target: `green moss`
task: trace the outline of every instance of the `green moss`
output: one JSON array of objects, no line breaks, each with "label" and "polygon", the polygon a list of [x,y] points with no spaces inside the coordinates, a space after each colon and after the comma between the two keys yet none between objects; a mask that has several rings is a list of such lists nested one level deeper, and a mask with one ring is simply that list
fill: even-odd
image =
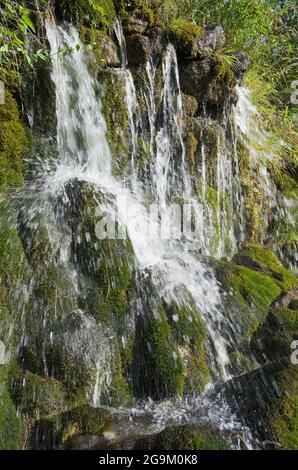
[{"label": "green moss", "polygon": [[246,144],[238,139],[237,144],[237,151],[239,158],[240,177],[245,196],[244,203],[244,209],[246,226],[245,228],[247,239],[253,242],[259,242],[262,240],[264,231],[263,216],[264,204],[266,200],[266,196],[261,185],[255,185],[255,179],[252,175],[249,150]]},{"label": "green moss", "polygon": [[0,365],[0,450],[16,450],[21,449],[22,445],[21,439],[22,429],[21,420],[17,413],[14,405],[8,390],[7,377],[7,366]]},{"label": "green moss", "polygon": [[285,449],[292,450],[297,449],[298,443],[298,373],[297,366],[291,365],[287,369],[280,372],[274,376],[275,383],[280,391],[280,400],[275,400],[268,409],[268,420],[269,426],[273,432],[277,441],[281,443]]},{"label": "green moss", "polygon": [[188,303],[184,303],[181,307],[173,303],[164,307],[175,339],[178,345],[178,349],[184,365],[185,371],[185,388],[188,392],[192,391],[201,392],[208,382],[209,376],[209,371],[206,363],[205,350],[205,342],[207,336],[201,316],[193,301]]},{"label": "green moss", "polygon": [[232,284],[238,297],[245,302],[256,307],[261,311],[265,313],[273,301],[280,295],[281,291],[276,282],[269,277],[241,266],[236,268],[235,272],[233,275],[233,282]]},{"label": "green moss", "polygon": [[249,341],[252,335],[263,323],[267,315],[269,307],[272,303],[280,294],[281,290],[277,282],[269,276],[242,266],[236,266],[233,262],[221,261],[215,265],[217,276],[223,288],[228,294],[225,301],[225,308],[229,315],[233,316],[234,320],[242,331],[243,341]]},{"label": "green moss", "polygon": [[45,417],[37,423],[32,435],[33,447],[36,436],[42,435],[43,439],[47,439],[45,444],[51,448],[60,446],[66,442],[71,438],[78,435],[91,434],[95,434],[100,433],[105,426],[110,420],[111,414],[108,410],[101,408],[94,408],[88,405],[85,405],[53,416]]},{"label": "green moss", "polygon": [[65,398],[63,389],[60,383],[56,380],[49,377],[45,378],[29,373],[19,373],[18,376],[14,377],[13,390],[14,399],[17,406],[23,414],[28,416],[30,420],[40,419],[40,417],[56,413],[62,410],[65,406]]},{"label": "green moss", "polygon": [[196,24],[190,22],[183,18],[176,18],[172,23],[170,27],[170,35],[173,41],[177,41],[179,47],[184,49],[189,55],[196,55],[196,50],[195,43],[196,39],[203,37],[205,33],[204,29],[200,26]]},{"label": "green moss", "polygon": [[198,146],[198,141],[196,137],[192,132],[188,132],[186,136],[186,140],[187,158],[189,162],[191,169],[191,173],[193,174],[195,170],[196,164],[196,153]]},{"label": "green moss", "polygon": [[298,310],[294,310],[287,308],[280,308],[276,309],[272,309],[271,312],[279,321],[284,327],[287,331],[293,334],[297,333],[298,331]]},{"label": "green moss", "polygon": [[103,111],[106,118],[107,128],[107,137],[113,158],[112,165],[112,171],[115,176],[127,176],[129,171],[129,150],[127,146],[128,138],[127,133],[127,111],[125,103],[125,81],[123,75],[110,70],[107,70],[100,73],[99,79],[103,86],[104,94],[102,101],[103,105]]},{"label": "green moss", "polygon": [[255,244],[249,244],[244,247],[241,252],[259,263],[269,270],[269,275],[274,278],[277,284],[285,291],[289,290],[294,287],[298,285],[298,279],[289,269],[285,268],[271,250]]},{"label": "green moss", "polygon": [[29,144],[25,129],[20,119],[17,103],[9,91],[5,91],[5,104],[0,104],[0,191],[4,191],[10,188],[22,186],[23,182],[23,178],[24,164],[22,158]]},{"label": "green moss", "polygon": [[105,32],[98,30],[86,27],[87,26],[80,26],[80,31],[79,29],[80,37],[81,41],[91,47],[93,51],[95,58],[97,66],[105,65],[105,54],[103,48],[101,47],[102,43],[105,39],[111,41]]},{"label": "green moss", "polygon": [[162,307],[155,314],[151,313],[138,318],[136,329],[136,340],[134,354],[133,373],[135,377],[135,393],[139,396],[150,396],[157,399],[164,397],[182,396],[185,383],[185,370],[172,331]]}]

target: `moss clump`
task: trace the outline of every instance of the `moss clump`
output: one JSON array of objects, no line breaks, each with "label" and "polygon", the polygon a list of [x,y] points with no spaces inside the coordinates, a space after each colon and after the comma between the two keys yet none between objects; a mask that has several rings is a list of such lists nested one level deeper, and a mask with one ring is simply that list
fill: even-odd
[{"label": "moss clump", "polygon": [[292,334],[296,334],[298,331],[298,310],[294,310],[289,308],[276,308],[271,310],[271,314],[272,314],[277,318],[280,323],[286,330]]},{"label": "moss clump", "polygon": [[170,27],[170,35],[172,40],[176,41],[179,47],[184,50],[187,54],[195,57],[197,53],[195,41],[205,35],[204,29],[200,26],[190,22],[183,18],[176,18],[172,23]]},{"label": "moss clump", "polygon": [[53,416],[45,417],[36,424],[33,430],[31,439],[33,448],[35,447],[36,443],[43,448],[50,449],[58,448],[74,436],[86,434],[96,434],[100,432],[109,421],[111,417],[111,413],[107,410],[100,408],[94,408],[88,405],[85,405]]},{"label": "moss clump", "polygon": [[298,279],[289,269],[285,268],[271,250],[255,244],[247,244],[240,252],[249,257],[253,260],[260,264],[266,274],[267,274],[273,278],[281,289],[285,291],[289,290],[298,285]]},{"label": "moss clump", "polygon": [[185,390],[189,392],[192,391],[201,392],[207,383],[209,378],[209,371],[206,363],[205,350],[205,341],[207,338],[206,332],[199,312],[193,302],[180,306],[173,304],[164,307],[175,339],[178,345],[179,353],[182,359],[185,370]]},{"label": "moss clump", "polygon": [[23,182],[23,175],[24,165],[22,159],[29,143],[24,127],[20,119],[17,103],[9,91],[5,91],[5,104],[0,105],[0,191],[4,191],[9,188],[22,186]]},{"label": "moss clump", "polygon": [[22,429],[21,420],[17,413],[9,392],[8,387],[7,371],[8,367],[4,365],[0,365],[0,450],[16,450],[21,449],[22,445],[21,439]]},{"label": "moss clump", "polygon": [[281,290],[275,281],[269,277],[241,266],[235,268],[235,271],[232,276],[232,285],[237,296],[241,300],[259,309],[261,312],[266,313],[271,303],[281,294]]},{"label": "moss clump", "polygon": [[168,428],[158,435],[158,448],[162,450],[230,450],[231,448],[230,444],[223,438],[222,438],[218,432],[214,430],[193,425],[184,425],[186,426]]},{"label": "moss clump", "polygon": [[14,378],[13,385],[13,393],[15,402],[17,406],[23,414],[28,416],[30,420],[35,420],[47,415],[59,412],[65,407],[65,398],[63,388],[57,380],[49,377],[40,377],[31,373],[19,374]]},{"label": "moss clump", "polygon": [[112,166],[112,171],[115,176],[127,176],[129,171],[129,150],[127,144],[129,140],[127,125],[127,111],[125,103],[125,97],[126,93],[124,76],[112,70],[107,70],[100,73],[99,80],[103,84],[104,94],[102,100],[104,114],[106,118],[107,130],[107,137],[113,157]]},{"label": "moss clump", "polygon": [[152,397],[158,399],[165,397],[182,396],[185,383],[185,370],[180,356],[179,351],[163,309],[160,308],[158,312],[147,314],[138,318],[136,328],[136,340],[134,352],[133,372],[134,376],[135,394],[138,396]]},{"label": "moss clump", "polygon": [[242,332],[243,341],[249,341],[254,333],[263,323],[266,318],[268,310],[273,301],[280,295],[281,289],[275,280],[264,274],[242,266],[238,266],[232,262],[221,261],[215,265],[217,276],[223,288],[228,294],[226,297],[224,308]]}]

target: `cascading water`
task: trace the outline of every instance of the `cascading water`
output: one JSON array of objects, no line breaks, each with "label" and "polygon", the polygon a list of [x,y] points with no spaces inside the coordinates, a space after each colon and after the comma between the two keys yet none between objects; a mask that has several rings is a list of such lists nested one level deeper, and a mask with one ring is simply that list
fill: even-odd
[{"label": "cascading water", "polygon": [[[164,54],[162,71],[164,81],[161,119],[158,124],[154,93],[155,68],[152,60],[147,63],[148,88],[144,91],[148,105],[148,119],[150,124],[151,174],[150,186],[154,189],[159,206],[156,214],[149,213],[144,181],[140,181],[129,188],[113,176],[111,167],[112,157],[106,137],[107,127],[102,110],[100,86],[88,71],[87,59],[77,31],[73,26],[57,26],[52,19],[48,19],[46,25],[53,61],[52,77],[56,90],[57,138],[59,157],[56,161],[43,162],[36,179],[25,191],[24,205],[29,204],[26,226],[29,233],[39,230],[41,223],[46,226],[47,235],[54,250],[57,261],[65,267],[73,290],[79,292],[79,273],[73,264],[70,253],[74,242],[79,244],[80,240],[73,240],[69,230],[61,225],[61,213],[57,213],[57,206],[67,206],[67,211],[75,201],[69,197],[66,187],[70,184],[88,183],[103,196],[104,202],[94,199],[93,203],[111,213],[115,210],[120,224],[127,232],[133,248],[138,276],[138,296],[134,314],[142,316],[146,308],[145,290],[141,282],[149,272],[154,288],[154,295],[170,305],[174,302],[179,306],[188,305],[190,297],[202,316],[208,335],[208,357],[214,381],[223,381],[229,378],[229,358],[227,350],[230,343],[229,332],[232,328],[221,309],[222,300],[219,285],[212,270],[202,261],[200,255],[192,253],[195,241],[179,238],[172,240],[162,240],[162,222],[172,220],[171,199],[179,196],[192,205],[197,218],[203,222],[204,204],[192,196],[192,181],[187,169],[184,140],[182,98],[180,89],[178,67],[175,49],[169,44]],[[230,414],[228,405],[218,402],[210,392],[214,389],[209,385],[204,395],[194,401],[176,403],[172,416],[185,417],[195,414],[220,424],[222,428],[242,427]],[[114,347],[104,340],[94,363],[94,381],[93,394],[89,398],[94,407],[101,405],[101,396],[110,392]],[[127,69],[124,38],[118,23],[115,28],[122,53],[122,65],[127,83],[127,113],[130,127],[132,154],[132,168],[136,163],[137,133],[135,123],[137,104],[132,76]],[[144,409],[146,413],[149,407],[162,425],[166,423],[169,410],[160,403],[157,407],[147,404]],[[232,183],[224,177],[224,169],[218,165],[219,193],[223,194]],[[200,250],[205,247],[204,226],[195,242]],[[220,197],[217,202],[217,216],[221,221],[223,212],[222,201]],[[66,47],[71,52],[62,57],[59,51]],[[155,237],[148,237],[147,229],[149,225]],[[218,411],[223,405],[225,409],[224,418]],[[180,227],[174,225],[174,234],[179,233]],[[72,214],[76,214],[76,207],[71,207]]]},{"label": "cascading water", "polygon": [[137,107],[136,92],[132,75],[127,66],[128,64],[126,46],[125,40],[123,32],[122,26],[119,20],[117,19],[114,25],[114,30],[119,46],[122,70],[124,76],[126,87],[125,101],[126,101],[127,112],[130,129],[131,139],[131,162],[132,172],[134,172],[135,168],[137,153],[137,145],[138,147],[136,123],[137,119]]},{"label": "cascading water", "polygon": [[[220,311],[220,297],[217,283],[210,269],[196,259],[179,244],[170,249],[167,243],[165,247],[159,240],[148,240],[145,233],[139,231],[148,226],[148,215],[146,207],[142,205],[143,194],[133,194],[114,179],[110,172],[110,164],[111,156],[105,136],[106,127],[101,111],[100,101],[94,91],[94,85],[85,64],[83,50],[74,28],[70,28],[68,33],[61,27],[56,27],[52,22],[47,24],[48,36],[55,59],[53,76],[57,91],[58,142],[59,142],[62,165],[51,178],[62,178],[62,183],[74,177],[99,185],[100,189],[114,195],[120,220],[127,223],[127,229],[141,270],[150,268],[161,295],[169,300],[173,298],[180,303],[184,300],[177,297],[177,288],[183,286],[193,297],[204,316],[209,333],[217,352],[217,361],[224,371],[228,361],[225,343],[221,333],[222,324],[224,319]],[[167,145],[171,146],[171,137],[182,139],[181,130],[181,105],[178,80],[176,75],[176,89],[171,88],[168,80],[173,68],[177,75],[177,66],[174,57],[174,49],[170,46],[166,52],[164,69],[165,81],[164,113],[166,117],[172,121],[172,135],[167,136]],[[82,134],[89,142],[81,141],[81,146],[93,144],[90,149],[85,147],[83,155],[78,162],[74,157],[71,168],[67,170],[63,164],[64,154],[68,155],[69,140],[71,145],[75,145],[75,132],[77,128],[82,129]],[[167,152],[161,152],[159,165],[164,169],[160,173],[157,169],[155,175],[156,185],[159,189],[160,198],[166,201],[167,184],[163,183],[165,175],[172,176],[172,170],[166,169],[171,163],[172,155]],[[73,111],[70,100],[74,90],[70,85],[65,86],[66,77],[70,72],[74,74],[74,84],[78,73],[81,81],[81,93],[88,105],[81,108],[80,100]],[[58,55],[59,41],[74,50],[62,67]],[[177,112],[170,118],[169,113],[174,111],[173,104],[177,100]],[[97,120],[90,126],[90,115]],[[181,168],[184,162],[182,142]],[[129,206],[129,217],[124,213]],[[159,226],[159,220],[152,222]],[[76,50],[78,43],[80,48]]]}]

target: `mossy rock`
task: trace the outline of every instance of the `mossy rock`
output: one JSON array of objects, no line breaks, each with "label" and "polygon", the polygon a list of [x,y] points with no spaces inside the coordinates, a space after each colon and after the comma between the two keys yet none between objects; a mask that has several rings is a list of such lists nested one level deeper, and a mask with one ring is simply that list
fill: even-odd
[{"label": "mossy rock", "polygon": [[149,312],[137,318],[134,351],[133,374],[134,392],[136,396],[142,397],[146,397],[150,396],[155,399],[159,399],[167,397],[182,396],[184,390],[185,380],[185,370],[179,352],[178,347],[173,335],[165,314],[161,308],[157,313]]},{"label": "mossy rock", "polygon": [[[261,440],[270,440],[281,443],[284,448],[289,449],[294,449],[297,443],[298,432],[297,425],[297,403],[298,377],[297,366],[291,365],[289,357],[284,357],[275,362],[269,362],[252,372],[239,376],[226,384],[227,390],[226,396],[232,406],[232,412],[237,402],[236,407],[246,422],[257,434]],[[231,397],[234,397],[234,405],[232,404]]]},{"label": "mossy rock", "polygon": [[225,297],[224,308],[231,320],[236,326],[238,331],[244,342],[249,341],[254,332],[260,327],[266,318],[269,308],[272,303],[281,293],[281,289],[276,281],[270,277],[261,273],[242,266],[238,266],[232,262],[221,261],[215,265],[217,276],[223,288],[228,293]]},{"label": "mossy rock", "polygon": [[248,257],[248,261],[259,263],[257,267],[255,264],[255,269],[268,275],[273,278],[283,291],[287,291],[297,286],[298,284],[298,279],[288,268],[284,267],[277,257],[270,248],[264,247],[260,245],[254,244],[247,244],[240,250],[240,255],[244,255]]},{"label": "mossy rock", "polygon": [[10,188],[19,187],[23,185],[23,175],[25,168],[23,158],[29,145],[28,137],[23,124],[20,119],[17,103],[10,92],[6,89],[5,96],[5,104],[0,104],[0,191],[5,191]]},{"label": "mossy rock", "polygon": [[102,431],[103,427],[111,420],[111,415],[108,410],[101,408],[93,408],[88,405],[76,408],[69,411],[52,416],[46,417],[39,421],[35,426],[32,433],[31,440],[33,449],[37,448],[38,450],[55,449],[60,448],[68,440],[78,435],[89,434],[96,434]]},{"label": "mossy rock", "polygon": [[21,412],[24,415],[28,416],[31,421],[37,420],[44,416],[57,413],[63,410],[65,406],[65,394],[62,386],[56,379],[49,377],[41,377],[31,373],[20,373],[17,376],[13,377],[12,394],[17,407]]},{"label": "mossy rock", "polygon": [[7,366],[0,365],[0,450],[20,450],[22,447],[22,426],[21,419],[17,412],[9,392],[9,389],[7,377]]},{"label": "mossy rock", "polygon": [[174,303],[164,306],[165,311],[175,339],[178,345],[178,350],[182,360],[185,370],[185,392],[202,392],[209,380],[209,373],[205,351],[205,343],[207,336],[205,328],[202,319],[201,314],[191,299],[180,306]]},{"label": "mossy rock", "polygon": [[170,38],[177,46],[182,53],[187,56],[194,57],[197,55],[198,51],[197,40],[200,38],[205,36],[205,30],[200,26],[194,23],[192,23],[183,18],[176,18],[172,23],[170,27]]},{"label": "mossy rock", "polygon": [[235,351],[237,352],[232,352],[229,356],[231,363],[231,367],[234,374],[242,374],[250,371],[254,369],[255,367],[251,359],[241,352],[239,351]]},{"label": "mossy rock", "polygon": [[200,450],[231,450],[231,446],[228,441],[221,436],[219,432],[211,428],[205,427],[205,428],[198,425],[193,425],[189,424],[184,426],[168,428],[160,433],[157,437],[156,449],[163,450],[187,450],[191,451]]},{"label": "mossy rock", "polygon": [[95,58],[97,67],[104,67],[120,67],[120,60],[117,46],[108,35],[106,32],[85,27],[81,26],[79,31],[82,42],[88,45],[92,48]]},{"label": "mossy rock", "polygon": [[122,72],[112,69],[107,69],[99,73],[99,80],[102,84],[103,90],[103,96],[102,101],[104,114],[106,118],[107,130],[107,137],[113,157],[112,166],[112,171],[115,176],[128,176],[129,172],[129,159],[130,149],[127,143],[131,140],[128,132],[127,121],[128,123],[127,111],[125,101],[126,91],[125,78]]}]

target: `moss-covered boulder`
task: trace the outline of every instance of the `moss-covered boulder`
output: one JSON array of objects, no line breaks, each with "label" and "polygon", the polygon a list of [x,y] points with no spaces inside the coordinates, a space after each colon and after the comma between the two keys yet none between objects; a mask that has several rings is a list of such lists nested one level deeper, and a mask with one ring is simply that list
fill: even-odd
[{"label": "moss-covered boulder", "polygon": [[[284,266],[270,248],[255,244],[245,244],[240,251],[234,258],[235,262],[239,265],[262,273],[274,279],[277,285],[284,291],[288,291],[298,285],[298,278],[289,269]],[[293,298],[295,296],[293,290]]]},{"label": "moss-covered boulder", "polygon": [[64,409],[66,404],[65,399],[65,394],[62,386],[56,379],[49,377],[41,377],[31,373],[24,373],[20,372],[13,376],[11,388],[11,392],[16,406],[19,411],[33,422],[38,419],[44,416],[60,412]]},{"label": "moss-covered boulder", "polygon": [[196,57],[199,52],[199,48],[200,40],[205,36],[205,32],[204,28],[194,23],[188,22],[186,19],[180,18],[174,20],[170,27],[170,37],[178,49],[184,56],[189,57]]},{"label": "moss-covered boulder", "polygon": [[107,33],[101,30],[90,28],[81,25],[79,31],[82,42],[90,47],[91,45],[95,58],[96,65],[98,68],[109,67],[113,67],[117,68],[121,66],[121,63],[118,49],[116,45]]},{"label": "moss-covered boulder", "polygon": [[132,372],[134,392],[136,396],[143,397],[151,396],[155,399],[181,396],[185,393],[202,393],[209,379],[209,373],[205,351],[205,344],[207,337],[200,313],[191,298],[187,298],[180,304],[173,301],[169,302],[158,298],[150,280],[145,280],[146,289],[142,293],[142,297],[138,300],[142,306],[142,315],[138,315],[136,319],[134,342],[134,358],[132,364]]},{"label": "moss-covered boulder", "polygon": [[76,436],[89,434],[90,435],[99,433],[109,421],[111,416],[110,412],[107,410],[99,408],[93,408],[89,406],[82,406],[63,413],[57,414],[53,416],[46,417],[36,423],[31,436],[31,444],[33,449],[42,450],[46,450],[59,449],[70,439]]}]

